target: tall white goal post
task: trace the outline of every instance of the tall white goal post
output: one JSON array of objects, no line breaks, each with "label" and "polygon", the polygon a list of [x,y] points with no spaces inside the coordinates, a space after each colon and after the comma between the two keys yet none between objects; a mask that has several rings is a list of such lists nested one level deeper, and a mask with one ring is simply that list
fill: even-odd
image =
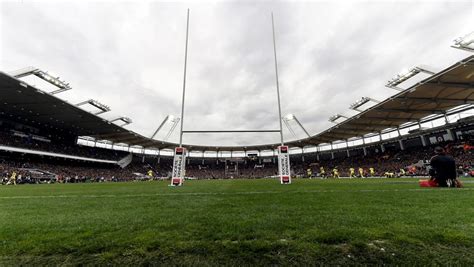
[{"label": "tall white goal post", "polygon": [[179,142],[179,147],[176,147],[175,150],[173,162],[173,167],[171,181],[171,186],[182,186],[185,179],[186,149],[182,145],[183,130],[184,116],[185,92],[186,86],[186,81],[187,59],[188,47],[189,25],[189,8],[187,11],[186,33],[185,52],[184,64],[183,87],[182,92],[181,115],[180,133]]},{"label": "tall white goal post", "polygon": [[271,14],[272,24],[272,31],[274,54],[275,72],[278,106],[279,130],[217,130],[210,131],[206,130],[202,131],[183,131],[185,99],[186,83],[186,75],[188,46],[189,24],[189,8],[187,11],[186,40],[185,47],[184,72],[182,93],[181,114],[181,120],[179,143],[179,147],[175,148],[171,181],[171,186],[182,186],[185,178],[186,149],[182,145],[183,133],[224,133],[247,132],[280,132],[280,146],[278,146],[278,163],[280,182],[282,184],[291,184],[289,148],[284,145],[282,123],[281,109],[280,94],[278,76],[278,70],[275,35],[273,13]]}]

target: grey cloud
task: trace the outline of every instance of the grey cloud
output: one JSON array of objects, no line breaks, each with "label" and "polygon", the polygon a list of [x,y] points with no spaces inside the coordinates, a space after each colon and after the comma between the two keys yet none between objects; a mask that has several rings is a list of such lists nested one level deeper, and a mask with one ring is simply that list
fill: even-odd
[{"label": "grey cloud", "polygon": [[[185,16],[187,6],[191,8],[190,40],[185,121],[186,129],[258,129],[278,127],[271,29],[270,12],[274,11],[275,19],[283,115],[293,112],[313,135],[332,125],[326,119],[334,113],[354,114],[348,110],[348,105],[365,95],[383,99],[395,93],[384,87],[385,82],[402,69],[421,63],[443,67],[465,57],[466,53],[449,48],[451,40],[473,29],[470,1],[444,2],[361,2],[347,3],[319,2],[233,2],[227,3],[117,2],[30,2],[26,0],[20,2],[1,2],[0,69],[6,71],[33,65],[49,70],[72,83],[74,90],[61,96],[73,103],[88,98],[94,98],[111,106],[113,110],[106,118],[122,115],[130,116],[135,123],[127,127],[145,135],[150,135],[167,114],[179,115],[183,72]],[[190,135],[185,137],[185,143],[225,145],[242,145],[278,142],[278,134],[243,134],[239,135]],[[285,129],[285,138],[294,138]],[[177,141],[177,133],[170,140]],[[302,132],[298,131],[299,137],[304,137]]]}]

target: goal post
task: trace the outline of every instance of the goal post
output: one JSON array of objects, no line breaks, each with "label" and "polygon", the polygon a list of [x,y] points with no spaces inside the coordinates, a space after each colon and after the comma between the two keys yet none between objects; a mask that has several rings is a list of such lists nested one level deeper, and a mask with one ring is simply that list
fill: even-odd
[{"label": "goal post", "polygon": [[230,133],[237,132],[241,133],[254,132],[278,132],[280,135],[280,146],[278,146],[278,164],[280,180],[281,184],[291,184],[290,163],[289,148],[284,143],[282,123],[281,108],[280,91],[278,77],[278,65],[276,48],[275,31],[273,12],[271,14],[273,45],[275,71],[276,91],[278,106],[279,129],[263,130],[199,130],[187,131],[183,130],[186,88],[186,80],[187,60],[188,48],[189,26],[189,8],[187,11],[186,35],[184,59],[184,69],[182,93],[181,106],[181,113],[180,120],[181,118],[179,137],[179,147],[176,147],[173,161],[173,165],[171,181],[171,186],[182,186],[185,178],[185,170],[186,150],[183,146],[183,134],[201,133]]},{"label": "goal post", "polygon": [[176,147],[175,150],[173,162],[173,166],[172,173],[171,182],[170,186],[182,186],[184,181],[185,175],[185,167],[186,153],[186,149],[183,147]]},{"label": "goal post", "polygon": [[288,146],[279,146],[278,149],[278,165],[280,181],[281,184],[291,184],[290,162],[290,160],[289,150]]}]

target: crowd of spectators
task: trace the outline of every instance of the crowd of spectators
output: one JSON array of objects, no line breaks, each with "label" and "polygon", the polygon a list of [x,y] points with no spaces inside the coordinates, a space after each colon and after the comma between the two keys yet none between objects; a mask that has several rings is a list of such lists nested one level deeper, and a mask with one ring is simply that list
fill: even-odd
[{"label": "crowd of spectators", "polygon": [[[469,175],[474,163],[474,151],[472,147],[466,147],[464,142],[448,142],[431,146],[412,148],[402,151],[391,150],[372,154],[365,156],[356,156],[322,160],[310,160],[303,161],[301,157],[292,157],[291,163],[292,175],[299,177],[322,177],[321,168],[325,170],[325,177],[331,177],[333,169],[337,169],[338,173],[340,177],[349,177],[351,168],[355,169],[355,175],[360,177],[359,169],[361,168],[363,177],[375,176],[379,177],[414,176],[427,176],[429,171],[429,161],[434,154],[433,151],[435,146],[440,145],[444,146],[449,154],[451,154],[456,160],[460,175]],[[203,164],[191,163],[186,166],[186,172],[187,176],[195,178],[219,179],[224,178],[255,178],[272,177],[278,175],[278,166],[275,160],[264,162],[247,159],[244,161],[240,160],[235,169],[235,164],[230,165],[224,162],[209,164]],[[368,170],[373,169],[373,174]]]},{"label": "crowd of spectators", "polygon": [[[338,159],[316,161],[305,164],[301,162],[294,164],[293,171],[294,174],[304,176],[321,176],[321,167],[325,170],[327,176],[331,177],[333,169],[336,169],[341,177],[349,177],[351,168],[355,169],[356,176],[361,176],[358,171],[360,167],[363,171],[362,176],[366,177],[371,176],[385,177],[388,176],[428,176],[429,170],[429,162],[434,153],[433,153],[435,146],[442,146],[446,148],[447,153],[453,156],[458,166],[460,175],[468,175],[470,172],[474,163],[474,149],[465,142],[460,141],[456,142],[447,142],[430,146],[412,148],[407,150],[387,151],[366,156],[347,157]],[[374,169],[374,173],[369,172],[370,168]]]},{"label": "crowd of spectators", "polygon": [[[429,161],[434,154],[433,151],[435,146],[440,145],[444,146],[449,154],[455,158],[459,171],[459,175],[470,175],[472,169],[474,164],[474,149],[462,141],[459,142],[448,142],[431,146],[413,148],[401,151],[386,151],[364,156],[345,157],[325,160],[310,160],[305,162],[299,157],[292,157],[291,166],[293,176],[302,177],[322,177],[321,168],[325,171],[324,176],[331,177],[334,169],[336,169],[340,177],[349,177],[351,168],[355,170],[355,176],[361,177],[378,176],[376,177],[419,176],[428,176],[429,170]],[[206,178],[210,179],[231,178],[259,178],[276,176],[278,173],[278,166],[276,161],[266,162],[256,161],[248,159],[238,163],[236,170],[234,165],[230,165],[223,162],[219,164],[189,164],[186,166],[187,176],[195,178]],[[362,169],[362,175],[358,170]],[[373,168],[373,174],[369,171]],[[228,168],[232,168],[231,172]]]},{"label": "crowd of spectators", "polygon": [[228,162],[221,162],[218,164],[188,164],[186,167],[186,176],[199,179],[206,178],[211,179],[234,178],[263,178],[277,175],[278,170],[278,166],[272,162],[268,163],[260,163],[256,161],[248,159],[246,160],[240,160],[236,161],[228,160]]},{"label": "crowd of spectators", "polygon": [[41,151],[57,153],[78,156],[99,159],[118,160],[124,157],[128,154],[127,152],[95,147],[87,147],[74,144],[69,144],[66,142],[61,142],[57,140],[50,141],[46,138],[35,138],[34,135],[27,133],[22,133],[10,131],[0,131],[0,145],[36,150]]},{"label": "crowd of spectators", "polygon": [[54,182],[67,183],[90,182],[121,181],[126,181],[133,180],[136,176],[132,173],[138,169],[136,168],[127,168],[123,169],[118,166],[108,166],[100,164],[87,164],[75,162],[74,163],[70,162],[69,164],[63,162],[59,163],[54,160],[50,160],[50,163],[43,162],[21,161],[16,161],[4,160],[0,162],[0,173],[3,183],[7,182],[15,172],[18,183],[29,183]]},{"label": "crowd of spectators", "polygon": [[[152,159],[152,164],[138,157],[128,166],[124,168],[115,165],[71,160],[60,160],[53,157],[43,157],[35,158],[30,155],[28,159],[23,156],[16,158],[0,157],[0,174],[3,181],[8,181],[14,171],[20,182],[28,182],[51,181],[64,183],[85,182],[128,181],[151,179],[162,179],[171,177],[172,163],[172,158]],[[305,155],[306,161],[300,156],[292,156],[291,163],[292,177],[332,177],[332,170],[337,169],[339,177],[349,177],[351,168],[355,170],[355,176],[363,177],[376,176],[385,176],[390,173],[394,176],[427,176],[429,172],[429,161],[433,154],[434,146],[412,148],[405,150],[391,150],[363,156],[341,157],[333,159],[317,160],[309,154]],[[204,160],[190,159],[186,166],[186,177],[193,179],[268,178],[278,176],[278,166],[275,158],[260,159],[256,158],[243,158],[238,160],[208,159]],[[474,162],[474,146],[466,142],[460,141],[440,144],[455,158],[460,175],[471,175]],[[326,172],[324,176],[321,172],[322,168]],[[373,168],[373,172],[368,171]]]}]

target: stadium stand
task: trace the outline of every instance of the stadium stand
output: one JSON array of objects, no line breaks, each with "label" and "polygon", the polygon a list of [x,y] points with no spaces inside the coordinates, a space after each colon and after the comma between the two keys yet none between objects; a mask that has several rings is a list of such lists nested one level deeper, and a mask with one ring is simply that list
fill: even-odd
[{"label": "stadium stand", "polygon": [[[392,173],[396,176],[400,176],[401,168],[406,173],[402,176],[424,176],[428,175],[427,163],[431,157],[435,146],[443,146],[456,159],[459,169],[459,175],[473,175],[474,154],[474,124],[460,131],[455,131],[459,134],[457,140],[437,142],[427,146],[415,146],[402,150],[398,147],[388,145],[384,152],[380,149],[372,149],[370,154],[364,155],[343,156],[339,153],[330,152],[323,154],[310,153],[299,155],[292,155],[292,172],[295,176],[304,178],[321,177],[320,168],[323,167],[329,175],[333,168],[338,168],[341,177],[349,177],[349,168],[363,168],[365,177],[374,176],[386,176],[386,173]],[[1,152],[0,157],[0,171],[5,182],[13,171],[22,175],[26,182],[50,181],[67,182],[96,182],[119,181],[148,180],[147,173],[151,170],[153,174],[153,179],[169,177],[172,165],[172,157],[160,157],[158,163],[156,157],[135,155],[134,162],[125,168],[121,168],[115,165],[35,155],[7,152]],[[199,179],[263,178],[277,176],[277,166],[275,157],[250,158],[246,157],[233,159],[211,158],[188,158],[187,178]],[[376,174],[369,174],[369,168],[374,168]],[[306,172],[311,168],[311,176]],[[337,157],[332,158],[332,155],[341,155]]]},{"label": "stadium stand", "polygon": [[[8,131],[0,131],[0,145],[10,147],[24,148],[39,151],[52,152],[98,159],[117,160],[126,156],[128,153],[121,151],[99,148],[83,147],[71,142],[67,142],[58,136],[44,136],[16,130],[10,130]],[[53,139],[50,137],[56,137]]]},{"label": "stadium stand", "polygon": [[[472,92],[472,85],[474,78],[471,74],[474,68],[474,56],[470,56],[425,79],[418,82],[394,95],[322,132],[310,137],[285,143],[291,147],[305,147],[338,141],[391,129],[395,131],[404,129],[428,122],[467,110],[471,110],[474,99]],[[128,145],[161,150],[166,149],[174,149],[178,144],[148,138],[129,130],[69,103],[53,95],[42,91],[6,73],[0,72],[0,97],[3,103],[0,107],[0,114],[9,118],[15,118],[19,122],[29,121],[35,125],[41,125],[61,133],[67,133],[76,137],[87,136],[100,140],[107,140],[115,144],[123,143]],[[207,146],[183,144],[190,151],[243,151],[258,151],[275,149],[278,144],[254,145],[245,147]],[[34,101],[24,101],[24,99],[34,99]]]},{"label": "stadium stand", "polygon": [[[474,117],[460,118],[456,122],[448,121],[448,117],[473,110],[474,56],[470,56],[429,77],[418,82],[406,89],[400,89],[398,93],[316,135],[285,143],[292,148],[304,149],[310,147],[317,148],[315,152],[291,154],[292,172],[295,177],[318,177],[322,166],[329,175],[332,169],[337,168],[341,176],[349,176],[349,168],[362,168],[364,176],[392,176],[402,173],[414,176],[427,174],[426,163],[431,157],[434,146],[443,145],[455,156],[462,174],[472,173],[472,136],[474,132]],[[58,181],[65,182],[145,180],[160,177],[169,177],[172,165],[172,157],[159,152],[175,148],[177,144],[148,138],[127,129],[113,121],[107,121],[99,116],[100,112],[94,114],[60,99],[54,94],[42,91],[9,74],[0,72],[0,168],[3,178],[7,179],[14,172],[21,176],[20,182]],[[258,152],[257,156],[231,157],[187,157],[186,177],[196,179],[245,178],[263,178],[277,175],[277,163],[275,155],[266,157]],[[189,151],[206,152],[239,151],[246,155],[248,151],[273,151],[280,144],[270,144],[241,147],[224,147],[184,144]],[[102,139],[114,144],[125,144],[125,151],[94,147]],[[360,145],[334,149],[331,145],[357,139],[365,141]],[[426,128],[421,125],[445,118],[447,124],[436,127]],[[381,139],[382,134],[399,132],[396,138]],[[93,141],[93,146],[78,145],[83,138]],[[380,136],[379,141],[366,143],[365,138],[372,136]],[[159,153],[153,155],[146,154],[145,149],[153,149]],[[320,146],[329,144],[332,150],[321,151]],[[139,147],[141,152],[133,151],[131,147]],[[408,134],[400,134],[400,130],[409,130]],[[374,168],[374,174],[367,173],[369,168]],[[121,118],[128,124],[132,121]]]}]

